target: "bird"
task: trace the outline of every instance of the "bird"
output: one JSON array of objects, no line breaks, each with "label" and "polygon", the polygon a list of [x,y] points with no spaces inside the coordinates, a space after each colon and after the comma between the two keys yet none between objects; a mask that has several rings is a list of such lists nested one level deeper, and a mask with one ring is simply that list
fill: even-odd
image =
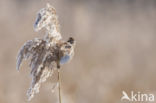
[{"label": "bird", "polygon": [[72,58],[74,54],[75,41],[74,38],[70,37],[69,37],[68,41],[61,44],[60,49],[59,55],[58,58],[59,56],[58,62],[59,60],[58,64],[59,62],[58,67],[59,69],[61,64],[62,65],[69,62]]}]

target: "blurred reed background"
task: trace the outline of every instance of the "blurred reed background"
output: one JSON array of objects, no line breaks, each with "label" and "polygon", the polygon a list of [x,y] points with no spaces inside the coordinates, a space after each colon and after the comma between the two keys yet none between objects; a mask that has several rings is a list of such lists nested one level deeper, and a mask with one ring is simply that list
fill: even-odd
[{"label": "blurred reed background", "polygon": [[[73,36],[76,40],[77,44],[75,52],[75,56],[71,62],[63,66],[61,71],[62,79],[62,98],[63,103],[121,103],[120,99],[122,95],[123,90],[129,93],[131,91],[140,91],[144,93],[148,92],[156,95],[156,0],[0,0],[0,73],[0,103],[26,103],[26,93],[31,81],[28,64],[26,62],[22,65],[20,73],[16,71],[16,59],[17,53],[20,48],[27,40],[31,40],[35,37],[41,37],[44,35],[44,31],[37,33],[33,31],[33,26],[36,16],[37,11],[44,7],[45,7],[47,1],[56,8],[61,27],[61,31],[63,38],[67,39],[69,36]],[[51,80],[46,81],[42,86],[39,94],[35,95],[31,103],[58,103],[58,99],[57,90],[55,93],[51,93],[52,84]]]}]

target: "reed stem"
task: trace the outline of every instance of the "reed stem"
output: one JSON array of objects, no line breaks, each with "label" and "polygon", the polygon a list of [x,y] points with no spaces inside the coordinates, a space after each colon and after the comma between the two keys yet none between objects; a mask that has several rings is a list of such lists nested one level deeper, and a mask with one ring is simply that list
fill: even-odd
[{"label": "reed stem", "polygon": [[59,103],[61,103],[61,85],[60,87],[61,83],[60,74],[60,69],[58,69],[58,85],[59,97]]}]

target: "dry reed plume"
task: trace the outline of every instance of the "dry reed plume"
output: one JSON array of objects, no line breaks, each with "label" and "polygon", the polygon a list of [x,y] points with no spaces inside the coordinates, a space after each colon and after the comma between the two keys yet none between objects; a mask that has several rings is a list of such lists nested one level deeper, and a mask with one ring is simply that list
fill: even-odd
[{"label": "dry reed plume", "polygon": [[59,73],[59,69],[62,64],[66,63],[70,60],[71,60],[74,54],[75,40],[71,37],[67,40],[69,41],[63,41],[60,33],[58,20],[55,9],[49,4],[47,4],[45,8],[43,8],[38,12],[36,21],[35,22],[34,27],[35,31],[38,31],[44,28],[46,29],[46,33],[44,38],[38,39],[40,38],[36,38],[32,40],[27,41],[22,47],[19,51],[17,58],[17,70],[19,70],[22,60],[26,60],[26,59],[30,60],[30,66],[31,70],[32,82],[30,87],[27,93],[29,102],[34,96],[34,94],[38,93],[42,82],[46,81],[47,78],[51,76],[52,76],[54,70],[58,70],[58,74]]}]

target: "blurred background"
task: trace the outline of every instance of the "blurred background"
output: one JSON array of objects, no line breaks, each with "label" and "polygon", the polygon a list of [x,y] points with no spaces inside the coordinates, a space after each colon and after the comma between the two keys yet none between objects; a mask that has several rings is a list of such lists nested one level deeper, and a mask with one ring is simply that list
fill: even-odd
[{"label": "blurred background", "polygon": [[[36,14],[41,8],[45,7],[46,3],[48,2],[56,8],[61,27],[61,32],[64,39],[67,39],[70,35],[76,39],[77,43],[75,51],[75,55],[73,59],[70,63],[63,66],[61,72],[62,103],[122,103],[120,99],[122,96],[122,90],[126,91],[130,95],[130,91],[145,93],[151,93],[156,95],[156,0],[0,0],[0,103],[27,103],[26,92],[30,85],[31,79],[29,74],[30,70],[27,62],[24,62],[20,72],[16,71],[16,58],[19,48],[28,40],[30,40],[36,37],[43,37],[44,33],[44,30],[38,33],[33,31],[33,25],[35,21]],[[40,93],[36,95],[32,100],[31,103],[58,103],[58,98],[57,89],[54,94],[51,92],[53,83],[50,79],[42,85],[40,89]],[[54,75],[51,79],[55,78]]]}]

